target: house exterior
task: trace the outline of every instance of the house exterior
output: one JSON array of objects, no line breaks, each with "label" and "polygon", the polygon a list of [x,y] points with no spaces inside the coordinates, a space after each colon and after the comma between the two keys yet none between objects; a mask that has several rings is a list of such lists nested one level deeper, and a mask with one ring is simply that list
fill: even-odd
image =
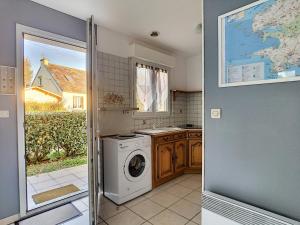
[{"label": "house exterior", "polygon": [[[48,59],[43,58],[39,69],[33,81],[32,82],[30,92],[31,98],[40,98],[31,96],[37,94],[39,97],[42,89],[45,92],[51,93],[53,97],[53,95],[61,97],[61,99],[56,99],[63,102],[65,108],[70,111],[75,110],[86,110],[87,103],[86,86],[86,72],[82,70],[77,69],[49,63]],[[52,101],[53,98],[48,98],[47,100]],[[35,92],[33,92],[33,87],[34,89]],[[26,94],[27,96],[27,89]]]},{"label": "house exterior", "polygon": [[29,87],[25,89],[25,101],[28,102],[47,103],[56,103],[61,101],[62,99],[62,97],[56,94],[46,90],[39,87]]}]

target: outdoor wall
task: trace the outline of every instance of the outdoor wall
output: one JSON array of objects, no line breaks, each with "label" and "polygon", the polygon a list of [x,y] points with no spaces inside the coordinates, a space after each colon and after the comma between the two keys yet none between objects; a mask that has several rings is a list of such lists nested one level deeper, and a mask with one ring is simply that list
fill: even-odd
[{"label": "outdoor wall", "polygon": [[[210,191],[236,199],[250,204],[300,221],[300,181],[299,177],[300,171],[300,137],[300,122],[299,118],[300,112],[300,82],[292,82],[223,88],[218,88],[218,16],[255,1],[251,0],[204,0],[205,69],[205,181],[205,190]],[[210,108],[222,108],[222,117],[219,121],[210,118]]]},{"label": "outdoor wall", "polygon": [[[0,38],[0,65],[16,66],[16,23],[17,23],[55,33],[79,40],[84,41],[86,40],[86,32],[85,21],[80,20],[32,2],[28,0],[0,0],[0,29],[1,33]],[[6,119],[0,119],[0,220],[2,219],[19,213],[18,166],[17,143],[17,129],[16,96],[4,96],[0,95],[0,110],[9,110],[10,114],[10,118]]]}]

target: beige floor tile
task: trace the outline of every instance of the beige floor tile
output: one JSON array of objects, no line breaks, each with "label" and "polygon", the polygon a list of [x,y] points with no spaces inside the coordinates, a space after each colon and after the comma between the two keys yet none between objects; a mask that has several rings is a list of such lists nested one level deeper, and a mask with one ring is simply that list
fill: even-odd
[{"label": "beige floor tile", "polygon": [[150,198],[150,200],[151,200],[156,203],[164,207],[168,207],[172,205],[173,203],[177,202],[180,198],[177,197],[173,195],[169,194],[166,192],[163,191],[159,193]]},{"label": "beige floor tile", "polygon": [[166,192],[174,195],[180,198],[182,198],[186,196],[187,195],[192,192],[192,189],[187,188],[180,185],[175,185],[165,190]]},{"label": "beige floor tile", "polygon": [[171,181],[169,182],[168,182],[159,186],[158,188],[161,190],[165,190],[175,185],[176,184],[171,182]]},{"label": "beige floor tile", "polygon": [[153,225],[151,223],[147,222],[146,222],[141,225]]},{"label": "beige floor tile", "polygon": [[181,185],[187,188],[194,189],[200,189],[201,187],[201,183],[202,182],[193,180],[187,179],[183,181],[178,184]]},{"label": "beige floor tile", "polygon": [[148,220],[159,213],[164,210],[164,208],[157,204],[149,200],[146,200],[130,208],[131,210],[143,218],[147,220]]},{"label": "beige floor tile", "polygon": [[105,221],[110,225],[139,225],[145,222],[145,220],[144,220],[140,217],[129,210],[126,210],[121,213]]},{"label": "beige floor tile", "polygon": [[138,204],[143,201],[147,200],[148,199],[142,196],[140,197],[139,197],[130,201],[126,203],[125,204],[126,207],[130,208]]},{"label": "beige floor tile", "polygon": [[197,224],[201,224],[201,212],[195,216],[192,220],[193,222]]},{"label": "beige floor tile", "polygon": [[100,199],[100,203],[101,205],[105,204],[109,202],[111,203],[111,201],[107,198],[105,196],[101,195]]},{"label": "beige floor tile", "polygon": [[201,205],[201,197],[202,193],[198,191],[193,191],[193,192],[189,194],[186,196],[185,195],[185,199],[199,205]]},{"label": "beige floor tile", "polygon": [[169,209],[186,218],[190,220],[191,219],[195,216],[201,211],[201,207],[198,205],[193,203],[186,200],[180,200],[180,201],[171,206]]},{"label": "beige floor tile", "polygon": [[112,203],[112,202],[108,202],[102,205],[100,205],[100,217],[104,220],[105,220],[122,212],[127,209],[123,206],[118,206]]},{"label": "beige floor tile", "polygon": [[200,174],[193,174],[187,179],[197,181],[199,182],[202,182],[202,175]]},{"label": "beige floor tile", "polygon": [[187,223],[188,221],[188,220],[180,216],[175,213],[174,213],[169,210],[166,210],[164,211],[151,219],[150,218],[150,223],[154,225],[183,225]]},{"label": "beige floor tile", "polygon": [[149,192],[144,195],[143,196],[147,198],[150,198],[157,194],[161,192],[162,191],[159,187],[157,188],[156,188],[150,192]]},{"label": "beige floor tile", "polygon": [[197,224],[191,221],[190,222],[185,225],[197,225]]}]

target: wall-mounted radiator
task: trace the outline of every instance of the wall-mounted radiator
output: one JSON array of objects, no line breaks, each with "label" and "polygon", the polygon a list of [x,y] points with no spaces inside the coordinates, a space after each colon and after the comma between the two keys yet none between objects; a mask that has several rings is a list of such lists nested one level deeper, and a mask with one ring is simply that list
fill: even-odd
[{"label": "wall-mounted radiator", "polygon": [[300,223],[264,210],[230,199],[226,197],[218,195],[214,193],[208,192],[204,192],[202,202],[202,225],[300,225]]}]

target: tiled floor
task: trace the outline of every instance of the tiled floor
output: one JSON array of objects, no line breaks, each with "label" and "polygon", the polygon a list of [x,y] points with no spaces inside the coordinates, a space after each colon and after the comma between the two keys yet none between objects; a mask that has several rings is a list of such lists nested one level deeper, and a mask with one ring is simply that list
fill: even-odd
[{"label": "tiled floor", "polygon": [[50,202],[43,203],[38,205],[34,203],[33,198],[32,200],[32,195],[47,191],[53,189],[68,185],[73,184],[78,187],[82,191],[88,190],[88,170],[87,165],[80,166],[64,169],[57,171],[51,172],[29,177],[27,179],[27,190],[28,208],[31,209],[50,203]]},{"label": "tiled floor", "polygon": [[104,197],[101,203],[101,218],[103,221],[98,225],[138,225],[142,224],[147,225],[195,225],[200,224],[201,210],[201,175],[184,175],[170,182],[165,184],[142,196],[121,206],[116,205]]}]

